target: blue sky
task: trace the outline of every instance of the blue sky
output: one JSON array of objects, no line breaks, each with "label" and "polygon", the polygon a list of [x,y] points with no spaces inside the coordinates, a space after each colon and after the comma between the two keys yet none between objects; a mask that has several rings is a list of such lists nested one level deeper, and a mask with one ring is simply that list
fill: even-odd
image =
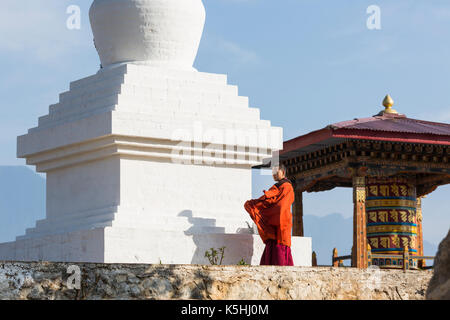
[{"label": "blue sky", "polygon": [[[344,0],[203,0],[207,13],[207,22],[195,66],[199,71],[229,74],[229,83],[239,86],[241,95],[250,97],[250,106],[260,108],[262,117],[284,128],[284,138],[288,139],[339,121],[372,115],[381,110],[381,101],[386,93],[390,93],[396,102],[395,108],[410,117],[450,123],[450,2],[446,0],[421,1],[409,0],[384,1]],[[93,74],[98,70],[99,60],[93,45],[88,16],[89,0],[3,0],[0,15],[0,96],[0,165],[23,165],[25,160],[16,159],[16,137],[37,124],[38,117],[47,114],[49,105],[58,101],[58,94],[68,89],[69,82]],[[448,200],[450,185],[439,189],[424,200],[424,227],[425,239],[437,244],[448,231],[450,224]],[[347,217],[352,215],[351,190],[335,190],[327,193],[306,195],[305,200],[305,213],[321,216],[337,212]],[[80,5],[82,20],[80,31],[66,29],[67,7],[73,4]],[[367,6],[377,4],[381,9],[381,30],[369,30],[366,26]],[[254,191],[255,197],[270,180],[255,175]]]}]

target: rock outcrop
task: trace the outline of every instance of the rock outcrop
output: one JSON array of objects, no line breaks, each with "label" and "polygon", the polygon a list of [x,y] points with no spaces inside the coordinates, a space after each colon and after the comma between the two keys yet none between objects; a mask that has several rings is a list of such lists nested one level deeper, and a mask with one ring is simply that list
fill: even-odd
[{"label": "rock outcrop", "polygon": [[450,230],[445,239],[440,243],[439,248],[434,264],[434,273],[429,285],[426,296],[427,299],[436,300],[450,300]]}]

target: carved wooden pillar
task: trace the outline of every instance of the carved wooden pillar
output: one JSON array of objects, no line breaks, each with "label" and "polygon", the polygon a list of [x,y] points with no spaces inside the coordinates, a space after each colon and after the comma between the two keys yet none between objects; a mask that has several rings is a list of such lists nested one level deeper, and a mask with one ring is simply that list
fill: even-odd
[{"label": "carved wooden pillar", "polygon": [[352,262],[352,266],[358,268],[368,268],[367,251],[367,244],[366,221],[366,215],[365,204],[366,198],[365,177],[353,177],[353,198],[354,206],[353,229],[353,239]]},{"label": "carved wooden pillar", "polygon": [[304,235],[303,218],[303,192],[298,190],[295,190],[295,201],[293,205],[293,228],[292,235],[295,236],[303,237]]},{"label": "carved wooden pillar", "polygon": [[[424,256],[423,243],[423,239],[422,218],[422,209],[421,202],[422,198],[418,197],[416,201],[416,216],[417,222],[416,220],[417,228],[417,255],[420,256]],[[425,261],[426,260],[419,260],[418,263],[419,268],[422,268],[426,266]]]},{"label": "carved wooden pillar", "polygon": [[338,258],[338,252],[336,248],[334,248],[332,254],[332,266],[335,267],[339,267],[339,261],[335,259]]}]

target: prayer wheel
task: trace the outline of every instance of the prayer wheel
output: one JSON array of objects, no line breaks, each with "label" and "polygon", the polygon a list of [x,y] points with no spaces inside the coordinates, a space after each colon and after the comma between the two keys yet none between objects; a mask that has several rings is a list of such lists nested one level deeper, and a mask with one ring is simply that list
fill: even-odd
[{"label": "prayer wheel", "polygon": [[[417,247],[418,241],[417,236],[418,222],[416,208],[417,200],[415,184],[409,179],[401,177],[382,177],[372,178],[368,177],[366,183],[367,238],[373,254],[390,255],[398,256],[398,258],[376,258],[372,259],[372,264],[384,268],[403,268],[403,255],[406,247],[409,252],[409,257],[416,255],[418,252]],[[409,259],[409,268],[417,268],[417,260]]]}]

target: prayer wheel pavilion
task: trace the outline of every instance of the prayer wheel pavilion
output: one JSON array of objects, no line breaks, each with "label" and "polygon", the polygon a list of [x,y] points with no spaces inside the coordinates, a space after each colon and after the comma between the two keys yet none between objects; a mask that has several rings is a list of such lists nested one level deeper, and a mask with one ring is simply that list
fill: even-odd
[{"label": "prayer wheel pavilion", "polygon": [[[293,208],[293,236],[303,236],[303,219],[302,196],[304,192],[317,192],[330,190],[339,187],[353,188],[353,200],[354,204],[352,266],[360,268],[368,267],[368,244],[375,255],[398,255],[399,259],[372,259],[372,264],[384,268],[401,268],[403,263],[403,253],[406,247],[410,256],[423,256],[423,244],[421,198],[434,191],[437,187],[450,183],[450,124],[412,119],[392,109],[393,99],[388,94],[383,102],[385,109],[373,117],[340,122],[284,142],[284,146],[279,155],[279,163],[286,165],[288,178],[294,183],[296,199]],[[409,268],[417,268],[417,260],[411,259]]]}]

